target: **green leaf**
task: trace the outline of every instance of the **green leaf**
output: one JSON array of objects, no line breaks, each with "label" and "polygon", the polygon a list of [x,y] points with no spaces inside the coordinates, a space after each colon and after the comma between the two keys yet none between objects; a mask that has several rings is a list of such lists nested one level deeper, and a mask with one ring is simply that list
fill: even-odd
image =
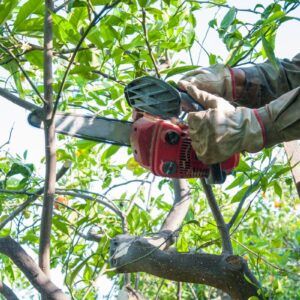
[{"label": "green leaf", "polygon": [[238,191],[236,195],[232,198],[231,202],[233,203],[241,201],[241,200],[245,194],[248,189],[248,186],[243,188],[239,191]]},{"label": "green leaf", "polygon": [[68,235],[68,227],[66,223],[65,222],[65,221],[61,216],[57,215],[53,218],[53,225],[59,230],[63,233],[67,235]]},{"label": "green leaf", "polygon": [[7,174],[7,177],[10,177],[19,174],[25,177],[27,177],[31,176],[32,173],[34,168],[32,164],[24,164],[24,165],[16,163],[13,163],[10,170]]},{"label": "green leaf", "polygon": [[198,68],[199,68],[199,66],[191,65],[185,65],[187,66],[183,66],[171,68],[166,70],[167,72],[165,79],[167,79],[167,78],[175,75],[184,73],[188,71],[194,70]]},{"label": "green leaf", "polygon": [[244,184],[246,178],[245,177],[242,173],[241,175],[237,176],[235,180],[228,186],[227,185],[226,190],[228,190],[240,185]]},{"label": "green leaf", "polygon": [[4,67],[9,70],[11,75],[12,75],[17,89],[21,98],[25,97],[24,96],[24,91],[22,85],[20,73],[19,67],[16,61],[13,60],[6,64]]},{"label": "green leaf", "polygon": [[28,17],[35,12],[39,11],[39,10],[43,5],[42,6],[43,2],[42,0],[30,0],[21,6],[21,7],[17,15],[16,19],[14,23],[14,29],[18,27],[21,23],[25,21],[27,18]]},{"label": "green leaf", "polygon": [[81,263],[77,265],[73,272],[71,274],[69,280],[69,284],[71,284],[75,281],[74,280],[80,271],[86,264],[87,262],[90,258],[90,256],[88,257],[81,262]]},{"label": "green leaf", "polygon": [[38,50],[32,50],[34,51],[27,52],[25,55],[26,59],[32,64],[40,68],[43,68],[43,60],[44,62],[43,56],[43,52]]},{"label": "green leaf", "polygon": [[251,171],[251,167],[243,160],[241,159],[239,162],[239,163],[236,169],[234,170],[237,171],[246,172]]},{"label": "green leaf", "polygon": [[271,23],[275,21],[284,17],[285,16],[285,12],[281,11],[276,11],[276,12],[272,14],[269,18],[264,21],[264,25]]},{"label": "green leaf", "polygon": [[232,24],[235,19],[236,13],[236,9],[237,8],[234,7],[230,8],[226,15],[224,17],[222,21],[220,27],[221,25],[221,28],[225,30]]},{"label": "green leaf", "polygon": [[84,7],[79,7],[72,10],[72,14],[69,20],[70,23],[76,28],[83,25],[84,23],[84,19],[85,21],[88,16],[88,10]]},{"label": "green leaf", "polygon": [[114,145],[110,146],[109,146],[107,150],[104,151],[101,157],[101,162],[103,162],[110,158],[113,155],[120,149],[120,146]]},{"label": "green leaf", "polygon": [[264,49],[267,56],[270,61],[277,70],[279,70],[279,65],[274,53],[274,51],[270,43],[271,42],[268,42],[264,36],[264,35],[261,36],[263,48]]},{"label": "green leaf", "polygon": [[275,193],[279,196],[280,200],[282,197],[282,189],[277,181],[274,181],[273,184],[274,189]]},{"label": "green leaf", "polygon": [[0,4],[0,25],[2,25],[6,20],[10,18],[12,11],[16,6],[18,2],[18,0],[4,0],[2,4]]},{"label": "green leaf", "polygon": [[33,37],[42,36],[43,32],[43,19],[42,17],[38,17],[36,18],[32,18],[28,20],[26,20],[19,24],[17,28],[15,28],[15,30],[16,32],[25,34],[30,37]]},{"label": "green leaf", "polygon": [[96,6],[99,5],[103,5],[111,3],[111,0],[91,0],[91,3]]},{"label": "green leaf", "polygon": [[148,2],[148,0],[138,0],[139,5],[143,8],[147,6]]}]

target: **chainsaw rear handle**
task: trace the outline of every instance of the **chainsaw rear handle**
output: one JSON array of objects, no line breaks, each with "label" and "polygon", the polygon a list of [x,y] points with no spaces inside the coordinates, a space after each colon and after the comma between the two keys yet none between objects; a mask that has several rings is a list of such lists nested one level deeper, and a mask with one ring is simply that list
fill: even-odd
[{"label": "chainsaw rear handle", "polygon": [[[214,184],[221,184],[225,182],[226,178],[226,173],[222,170],[221,165],[220,163],[215,163],[217,164],[210,165],[209,175],[206,179],[207,183]],[[180,92],[181,101],[187,104],[189,108],[187,112],[197,111],[201,111],[205,110],[204,107],[195,100],[189,94],[184,91],[180,90],[179,94]]]}]

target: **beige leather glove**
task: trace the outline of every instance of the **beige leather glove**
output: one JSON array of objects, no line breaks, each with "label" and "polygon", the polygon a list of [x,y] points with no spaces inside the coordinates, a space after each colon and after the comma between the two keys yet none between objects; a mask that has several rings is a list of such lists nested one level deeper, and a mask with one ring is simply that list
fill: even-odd
[{"label": "beige leather glove", "polygon": [[207,68],[203,68],[197,69],[187,73],[182,77],[178,83],[178,87],[186,91],[186,87],[191,84],[201,90],[204,90],[210,93],[223,97],[228,100],[235,100],[235,89],[234,76],[231,69],[221,64],[218,64]]},{"label": "beige leather glove", "polygon": [[243,151],[252,152],[258,152],[264,147],[264,127],[256,110],[243,107],[236,108],[224,99],[200,90],[192,84],[186,86],[187,92],[207,110],[205,111],[189,113],[188,118],[189,130],[192,141],[192,146],[196,152],[198,159],[208,164],[218,163],[224,161],[235,153]]}]

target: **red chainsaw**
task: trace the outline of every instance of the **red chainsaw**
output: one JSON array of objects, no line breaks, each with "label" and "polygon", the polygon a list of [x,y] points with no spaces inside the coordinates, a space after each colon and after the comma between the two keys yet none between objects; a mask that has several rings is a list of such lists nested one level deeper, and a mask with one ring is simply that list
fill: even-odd
[{"label": "red chainsaw", "polygon": [[[227,160],[221,163],[209,166],[198,160],[192,147],[187,124],[181,121],[179,117],[183,106],[189,106],[189,110],[198,111],[203,109],[193,98],[164,81],[150,76],[146,76],[134,80],[125,87],[125,96],[128,104],[134,108],[133,122],[88,115],[58,112],[55,117],[56,132],[67,135],[100,142],[132,147],[135,160],[141,165],[156,175],[171,178],[198,178],[203,177],[208,178],[210,183],[223,183],[227,175],[237,166],[239,159],[239,154],[235,154]],[[41,129],[44,124],[38,110],[31,113],[28,118],[30,124]]]}]

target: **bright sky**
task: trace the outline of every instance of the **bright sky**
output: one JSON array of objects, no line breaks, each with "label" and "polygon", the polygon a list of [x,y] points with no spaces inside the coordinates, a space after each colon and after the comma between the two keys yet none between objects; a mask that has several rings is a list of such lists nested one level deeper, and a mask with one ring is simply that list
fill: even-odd
[{"label": "bright sky", "polygon": [[[43,131],[31,127],[27,122],[27,112],[21,108],[0,97],[0,126],[1,130],[0,139],[0,146],[8,140],[10,130],[13,126],[13,130],[10,144],[6,149],[12,154],[17,153],[21,156],[26,149],[28,150],[28,162],[38,163],[44,155],[44,150],[43,146],[44,142]],[[300,50],[299,29],[299,22],[295,21],[290,21],[281,26],[278,32],[276,42],[276,55],[280,58],[292,58]],[[227,55],[227,50],[219,39],[217,34],[214,30],[210,30],[204,47],[221,56],[225,59]],[[215,9],[200,10],[198,17],[198,30],[200,37],[204,36],[208,21],[215,15]],[[253,3],[257,1],[247,1],[229,0],[228,4],[236,6],[240,8],[248,8]],[[101,292],[105,295],[109,290],[111,283],[105,282],[103,277],[101,288]],[[208,59],[203,51],[199,64],[204,66],[208,64]],[[300,18],[300,8],[292,14]],[[265,5],[273,1],[265,0],[259,1]],[[223,10],[218,17],[221,18],[227,12]],[[198,50],[193,52],[193,56],[198,57]],[[245,13],[245,18],[249,19],[249,14]],[[188,57],[186,55],[186,62],[190,64]],[[240,14],[238,18],[242,19],[244,15]],[[55,282],[60,285],[62,282]]]}]

